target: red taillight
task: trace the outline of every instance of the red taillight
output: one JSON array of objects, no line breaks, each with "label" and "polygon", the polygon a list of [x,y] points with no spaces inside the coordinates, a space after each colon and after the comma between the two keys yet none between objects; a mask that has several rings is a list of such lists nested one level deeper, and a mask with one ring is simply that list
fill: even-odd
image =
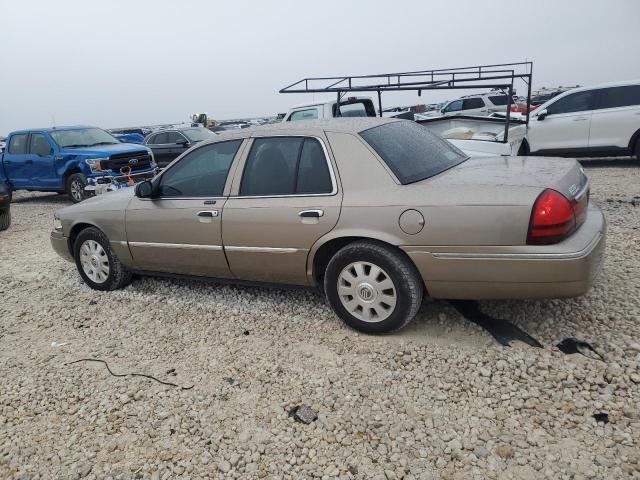
[{"label": "red taillight", "polygon": [[518,105],[514,104],[512,104],[511,107],[511,112],[518,112]]},{"label": "red taillight", "polygon": [[547,189],[540,194],[534,205],[529,225],[529,229],[527,243],[537,245],[558,243],[567,237],[583,222],[586,215],[586,205],[588,202],[588,194],[583,195],[587,203],[576,202],[572,205],[567,198],[555,190]]}]

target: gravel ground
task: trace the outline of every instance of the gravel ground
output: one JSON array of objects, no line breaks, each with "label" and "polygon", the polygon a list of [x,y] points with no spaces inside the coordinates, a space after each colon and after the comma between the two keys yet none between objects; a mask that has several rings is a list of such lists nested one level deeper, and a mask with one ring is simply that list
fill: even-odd
[{"label": "gravel ground", "polygon": [[[481,302],[482,311],[512,321],[545,345],[541,350],[517,342],[507,349],[443,301],[426,301],[414,322],[402,332],[385,336],[366,336],[350,330],[335,318],[320,293],[302,289],[284,290],[216,285],[203,282],[142,278],[121,292],[95,293],[81,283],[74,266],[58,258],[48,244],[53,212],[68,203],[65,196],[19,192],[14,199],[12,228],[0,234],[0,478],[275,478],[442,479],[615,479],[640,477],[640,208],[630,202],[640,191],[640,168],[617,166],[589,168],[593,197],[604,209],[609,225],[606,263],[594,289],[584,298],[546,301]],[[590,342],[605,361],[561,353],[554,345],[571,335]],[[191,390],[165,385],[144,377],[112,377],[102,363],[67,363],[83,358],[104,359],[115,373],[142,372]],[[317,412],[318,418],[308,425],[296,421],[288,412],[302,403]],[[595,413],[608,413],[608,423],[595,421]]]}]

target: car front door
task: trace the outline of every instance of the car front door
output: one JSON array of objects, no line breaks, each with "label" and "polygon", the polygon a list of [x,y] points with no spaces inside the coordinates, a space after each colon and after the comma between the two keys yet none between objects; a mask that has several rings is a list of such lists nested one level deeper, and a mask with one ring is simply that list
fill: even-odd
[{"label": "car front door", "polygon": [[[589,143],[589,133],[594,96],[594,91],[583,91],[570,94],[536,110],[528,128],[528,137],[531,153],[542,151],[547,151],[560,153],[571,150],[586,149]],[[546,110],[546,115],[542,118],[539,113]]]},{"label": "car front door", "polygon": [[168,133],[168,143],[173,146],[169,149],[170,157],[171,162],[185,151],[191,146],[189,141],[181,132],[173,131]]},{"label": "car front door", "polygon": [[231,181],[229,172],[244,140],[238,139],[204,145],[194,150],[173,165],[154,180],[154,195],[151,199],[134,197],[127,208],[126,217],[127,242],[137,269],[142,270],[214,277],[229,277],[230,273],[222,245],[221,216]]},{"label": "car front door", "polygon": [[339,216],[342,195],[336,180],[333,163],[328,153],[325,137],[283,136],[279,137],[255,137],[237,170],[231,195],[224,207],[222,230],[225,250],[231,271],[237,278],[256,281],[299,284],[307,284],[307,258],[312,245],[322,236],[334,228]]},{"label": "car front door", "polygon": [[597,154],[598,149],[621,148],[626,148],[635,132],[640,128],[640,85],[624,85],[596,90],[596,104],[592,113],[589,140],[589,147]]},{"label": "car front door", "polygon": [[56,174],[54,160],[53,149],[48,139],[43,133],[35,132],[30,135],[27,157],[27,166],[30,171],[30,176],[34,184],[42,188],[53,189],[62,189],[61,180]]},{"label": "car front door", "polygon": [[14,188],[25,188],[30,186],[32,182],[30,178],[31,167],[27,161],[28,133],[22,133],[18,134],[11,134],[2,159],[7,177]]}]

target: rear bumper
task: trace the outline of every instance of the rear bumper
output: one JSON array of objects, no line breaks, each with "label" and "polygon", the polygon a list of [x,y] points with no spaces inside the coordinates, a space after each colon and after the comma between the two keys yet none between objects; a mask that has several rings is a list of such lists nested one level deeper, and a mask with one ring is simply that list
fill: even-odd
[{"label": "rear bumper", "polygon": [[464,299],[552,298],[573,297],[585,294],[591,287],[602,266],[605,246],[606,226],[603,214],[597,207],[590,205],[587,219],[580,229],[568,239],[556,245],[544,246],[460,247],[404,247],[405,251],[415,263],[422,276],[430,296],[437,298]]},{"label": "rear bumper", "polygon": [[51,244],[55,252],[59,255],[66,260],[70,262],[75,262],[69,250],[67,238],[60,232],[53,230],[50,235]]}]

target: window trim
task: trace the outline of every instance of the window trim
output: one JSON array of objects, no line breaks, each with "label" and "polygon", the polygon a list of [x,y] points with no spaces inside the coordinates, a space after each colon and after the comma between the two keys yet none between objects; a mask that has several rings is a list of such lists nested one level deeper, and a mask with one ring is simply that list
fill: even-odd
[{"label": "window trim", "polygon": [[[284,198],[317,197],[334,196],[338,193],[337,182],[332,162],[329,156],[324,140],[316,135],[294,134],[284,134],[278,135],[271,134],[269,135],[258,135],[249,137],[252,141],[241,166],[242,170],[239,174],[239,181],[237,187],[237,194],[228,196],[231,199],[254,199],[277,198]],[[275,195],[239,195],[240,188],[245,171],[247,160],[253,146],[254,139],[273,138],[279,138],[281,137],[289,138],[294,137],[310,138],[318,140],[323,150],[324,156],[328,166],[332,185],[332,191],[327,193],[308,194],[310,193]]]},{"label": "window trim", "polygon": [[[235,141],[239,141],[241,142],[231,162],[225,183],[223,187],[223,194],[218,196],[178,197],[168,197],[160,196],[153,198],[145,198],[140,200],[148,201],[169,200],[215,200],[223,200],[229,198],[231,195],[225,195],[224,192],[227,191],[227,187],[235,176],[234,164],[236,164],[240,155],[244,152],[244,146],[246,143],[247,137],[241,137],[239,138],[232,138],[200,145],[189,151],[189,155],[202,148],[227,142]],[[166,172],[171,170],[169,167],[165,167],[159,175],[153,179],[154,185],[154,189],[157,188]],[[175,160],[170,164],[171,168],[180,163],[187,155],[183,155],[177,162]],[[158,183],[157,187],[154,182]]]}]

